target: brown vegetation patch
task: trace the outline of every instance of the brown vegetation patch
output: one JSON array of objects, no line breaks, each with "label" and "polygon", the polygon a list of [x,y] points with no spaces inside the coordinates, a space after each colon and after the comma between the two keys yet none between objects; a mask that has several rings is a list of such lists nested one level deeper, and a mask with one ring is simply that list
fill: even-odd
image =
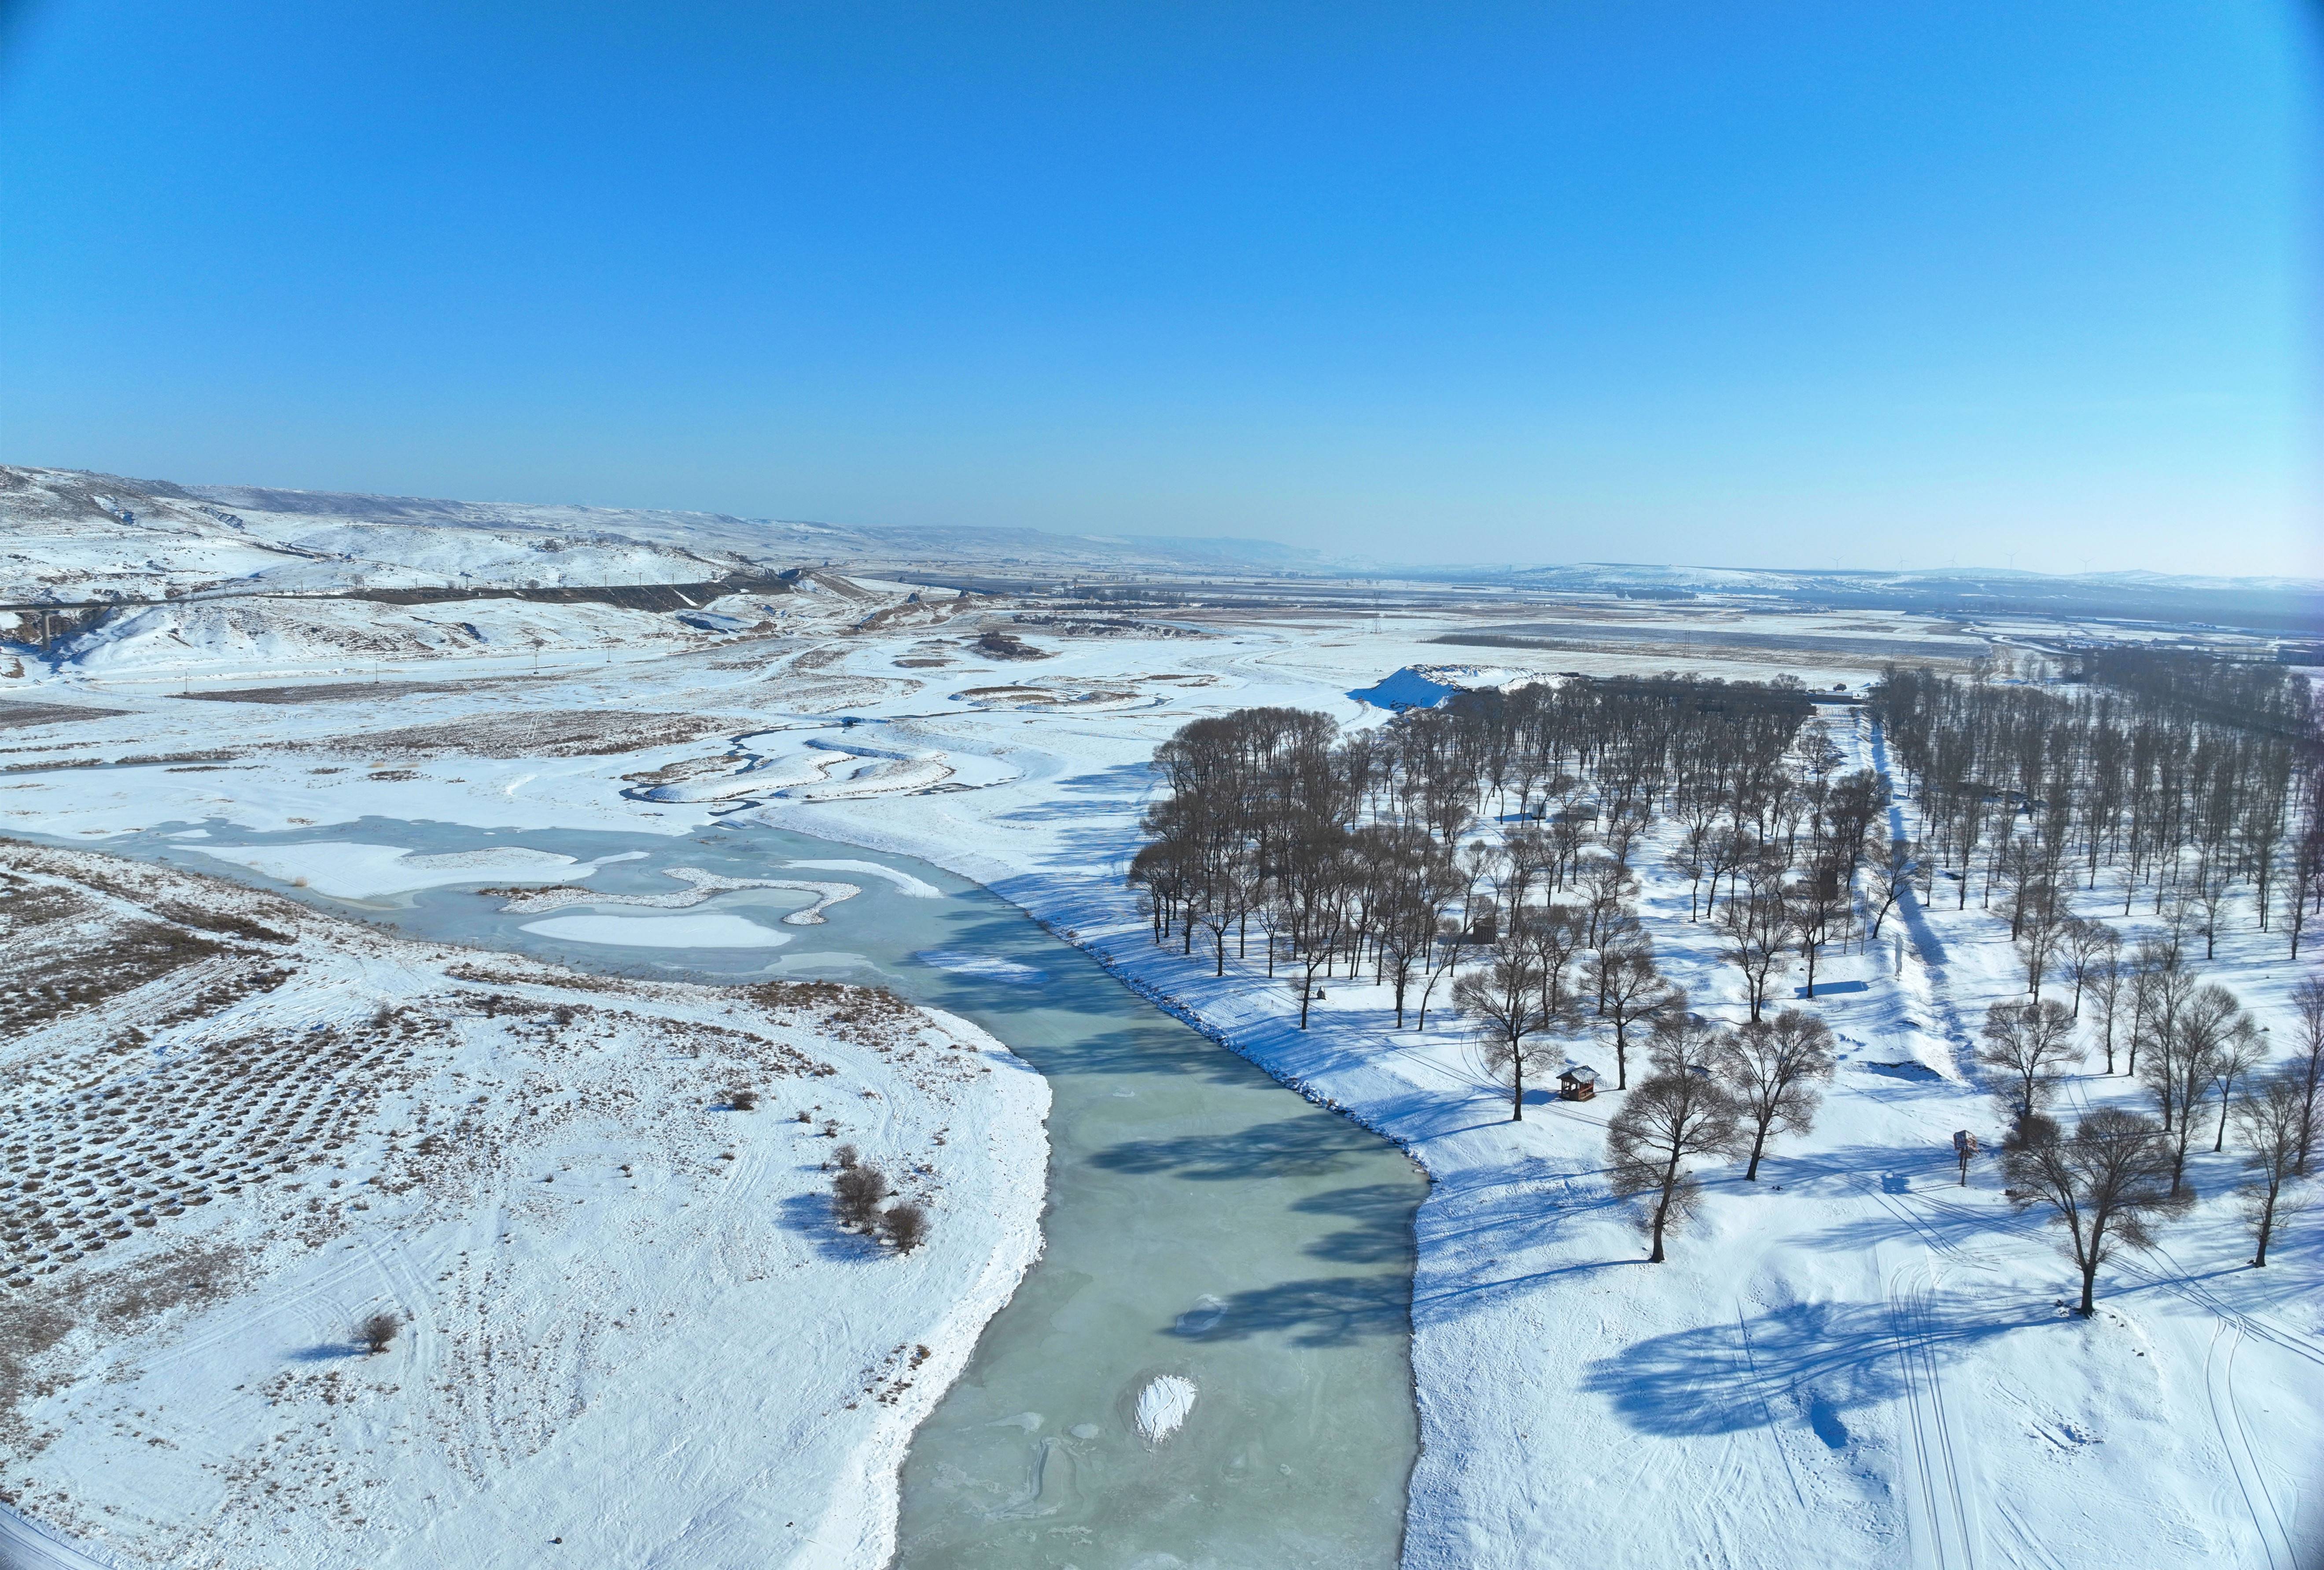
[{"label": "brown vegetation patch", "polygon": [[540,684],[545,678],[503,676],[466,683],[421,683],[409,682],[331,683],[188,693],[171,695],[193,701],[239,702],[275,705],[389,700],[412,695],[470,692],[502,686],[529,686]]},{"label": "brown vegetation patch", "polygon": [[915,1026],[922,1017],[914,1006],[884,988],[860,987],[828,981],[792,982],[774,981],[745,988],[747,996],[771,1014],[787,1016],[859,1044],[879,1044],[888,1041],[899,1031]]},{"label": "brown vegetation patch", "polygon": [[729,721],[698,715],[622,710],[549,710],[481,714],[436,724],[415,726],[314,743],[310,749],[383,757],[419,757],[454,755],[502,758],[603,756],[678,744],[728,729]]},{"label": "brown vegetation patch", "polygon": [[117,716],[127,712],[88,707],[18,701],[0,702],[0,731],[43,725],[69,723],[105,717]]},{"label": "brown vegetation patch", "polygon": [[1005,631],[995,629],[985,633],[970,645],[973,650],[989,657],[1015,660],[1035,660],[1051,657],[1050,652],[1035,647]]}]

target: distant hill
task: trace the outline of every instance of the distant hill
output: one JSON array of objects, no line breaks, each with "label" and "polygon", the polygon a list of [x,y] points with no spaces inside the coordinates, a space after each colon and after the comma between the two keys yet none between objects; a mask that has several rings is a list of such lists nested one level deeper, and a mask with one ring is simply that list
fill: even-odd
[{"label": "distant hill", "polygon": [[854,527],[684,511],[397,497],[241,486],[190,485],[74,471],[0,465],[0,599],[12,601],[149,597],[233,586],[283,592],[484,585],[532,588],[704,581],[727,574],[831,564],[853,570],[1278,573],[1321,568],[1319,554],[1259,540],[1060,534],[1033,529]]},{"label": "distant hill", "polygon": [[1545,566],[1396,566],[1354,564],[1265,540],[933,526],[877,527],[563,503],[508,503],[174,482],[66,470],[0,465],[0,602],[137,598],[239,586],[256,592],[496,587],[544,589],[689,583],[800,566],[1006,581],[1084,574],[1295,577],[1356,573],[1388,580],[1677,601],[1704,597],[1839,608],[1899,609],[1947,616],[2022,614],[2324,634],[2324,581],[2290,578],[2231,579],[2132,572],[2061,576],[1989,569],[1850,572],[1593,563]]},{"label": "distant hill", "polygon": [[1535,567],[1405,569],[1398,574],[1424,581],[1474,582],[1557,592],[1604,593],[1643,600],[1753,599],[1832,608],[1909,610],[1943,616],[2018,614],[2153,622],[2176,627],[2212,625],[2270,631],[2324,632],[2324,581],[2287,577],[2239,579],[2131,572],[2072,575],[1989,569],[1950,569],[1882,572],[1743,569],[1606,563]]}]

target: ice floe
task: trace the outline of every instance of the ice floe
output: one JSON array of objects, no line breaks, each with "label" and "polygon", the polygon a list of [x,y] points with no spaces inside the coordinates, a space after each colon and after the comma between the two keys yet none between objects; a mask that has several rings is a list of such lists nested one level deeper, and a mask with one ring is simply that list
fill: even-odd
[{"label": "ice floe", "polygon": [[746,949],[779,947],[791,941],[791,936],[730,914],[707,912],[687,915],[646,917],[596,914],[554,916],[525,924],[522,930],[540,935],[601,945],[654,948]]},{"label": "ice floe", "polygon": [[568,856],[516,846],[440,854],[419,854],[402,847],[340,841],[317,841],[272,846],[187,846],[199,854],[244,866],[272,878],[334,897],[361,900],[443,886],[481,882],[552,883],[592,876],[596,867]]}]

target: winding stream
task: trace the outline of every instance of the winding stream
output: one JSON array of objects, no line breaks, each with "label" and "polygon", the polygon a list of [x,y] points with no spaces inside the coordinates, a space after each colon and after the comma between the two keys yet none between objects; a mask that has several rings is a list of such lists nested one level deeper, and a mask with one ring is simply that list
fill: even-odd
[{"label": "winding stream", "polygon": [[[1416,1434],[1408,1348],[1412,1218],[1425,1182],[1399,1152],[1147,1005],[1088,959],[984,889],[927,865],[756,825],[728,824],[681,838],[615,832],[484,831],[439,823],[372,819],[289,834],[258,835],[214,821],[198,839],[181,823],[104,842],[104,849],[242,877],[420,936],[527,952],[574,966],[711,980],[825,978],[879,984],[982,1024],[1048,1078],[1054,1093],[1045,1255],[983,1333],[967,1372],[916,1436],[903,1474],[899,1565],[1126,1570],[1182,1565],[1381,1568],[1396,1563]],[[550,918],[455,886],[357,900],[300,888],[203,851],[321,841],[399,847],[433,855],[519,846],[601,863],[585,879],[598,902],[566,895]],[[862,892],[825,906],[818,924],[784,923],[819,897],[800,888],[722,887],[678,908],[679,867],[734,879],[854,882]]]}]

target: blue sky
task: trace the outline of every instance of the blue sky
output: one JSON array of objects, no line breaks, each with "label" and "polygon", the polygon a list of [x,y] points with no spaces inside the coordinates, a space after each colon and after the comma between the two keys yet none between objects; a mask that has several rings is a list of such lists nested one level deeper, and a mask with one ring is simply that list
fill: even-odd
[{"label": "blue sky", "polygon": [[1814,566],[1970,565],[2320,574],[2317,36],[2301,1],[1425,5],[759,5],[119,4],[18,0],[0,34],[0,459],[196,481],[696,509],[842,521],[1254,536],[1393,560],[1620,560]]}]

